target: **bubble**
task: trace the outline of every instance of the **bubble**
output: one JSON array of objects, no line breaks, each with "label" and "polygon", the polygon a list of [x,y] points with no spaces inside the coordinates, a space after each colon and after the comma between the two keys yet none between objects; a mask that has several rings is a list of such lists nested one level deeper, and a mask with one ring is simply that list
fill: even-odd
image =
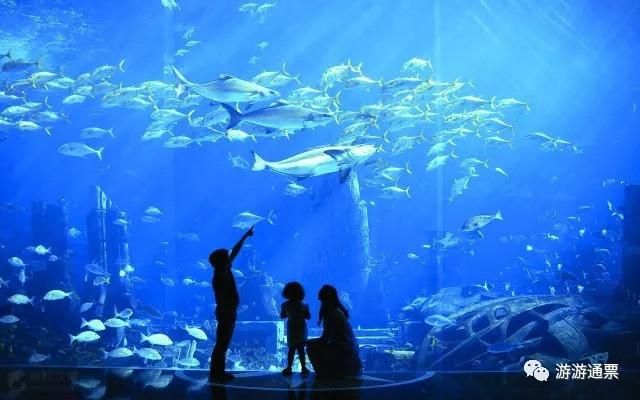
[{"label": "bubble", "polygon": [[534,378],[539,381],[547,381],[547,380],[549,376],[549,372],[546,368],[542,367],[537,367],[533,373]]},{"label": "bubble", "polygon": [[534,371],[538,368],[543,366],[540,362],[541,361],[533,360],[528,360],[524,365],[524,371],[526,372],[527,376],[533,376]]}]

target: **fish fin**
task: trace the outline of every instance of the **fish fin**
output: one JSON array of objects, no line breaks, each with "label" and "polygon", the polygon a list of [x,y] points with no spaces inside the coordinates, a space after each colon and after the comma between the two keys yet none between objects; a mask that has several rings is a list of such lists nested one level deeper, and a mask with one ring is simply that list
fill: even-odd
[{"label": "fish fin", "polygon": [[331,150],[325,150],[324,153],[328,155],[337,161],[340,162],[344,157],[345,152],[341,150],[333,150],[329,149]]},{"label": "fish fin", "polygon": [[260,171],[265,169],[268,167],[268,163],[263,159],[254,151],[252,151],[252,153],[254,157],[254,163],[252,167],[253,172],[254,171]]},{"label": "fish fin", "polygon": [[221,80],[226,80],[234,78],[233,76],[226,74],[219,74],[218,79]]},{"label": "fish fin", "polygon": [[107,351],[103,350],[102,353],[103,351],[104,360],[105,360],[109,357],[109,353]]},{"label": "fish fin", "polygon": [[84,317],[82,317],[81,325],[80,329],[81,328],[85,327],[88,323]]},{"label": "fish fin", "polygon": [[494,218],[497,220],[503,220],[503,218],[501,212],[502,211],[499,211],[495,214]]},{"label": "fish fin", "polygon": [[115,137],[113,132],[113,128],[110,128],[108,131],[109,135],[113,138],[115,139]]},{"label": "fish fin", "polygon": [[226,129],[230,129],[237,125],[238,123],[242,121],[242,114],[232,107],[225,103],[220,103],[223,108],[228,112],[230,118],[227,126]]},{"label": "fish fin", "polygon": [[122,59],[118,65],[118,68],[121,72],[125,72],[124,65],[124,64],[126,60],[127,59]]},{"label": "fish fin", "polygon": [[340,177],[340,183],[344,183],[348,178],[351,172],[351,168],[344,168],[346,169],[342,169],[339,171]]},{"label": "fish fin", "polygon": [[69,334],[68,334],[70,341],[70,345],[72,345],[76,338],[73,335]]},{"label": "fish fin", "polygon": [[44,129],[48,136],[51,136],[50,128],[47,127],[45,128]]},{"label": "fish fin", "polygon": [[412,198],[410,194],[410,190],[409,192],[410,187],[408,185],[405,191],[408,198],[410,199]]},{"label": "fish fin", "polygon": [[104,147],[99,148],[96,152],[96,154],[101,161],[102,159],[102,153],[104,149]]},{"label": "fish fin", "polygon": [[192,83],[186,79],[178,69],[174,66],[171,66],[172,70],[176,78],[185,85],[188,86],[193,85],[193,83]]}]

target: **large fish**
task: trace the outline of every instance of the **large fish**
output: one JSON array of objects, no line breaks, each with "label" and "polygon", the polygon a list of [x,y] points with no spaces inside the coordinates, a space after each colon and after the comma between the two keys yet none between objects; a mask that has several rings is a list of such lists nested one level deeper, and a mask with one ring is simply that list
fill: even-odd
[{"label": "large fish", "polygon": [[305,128],[312,128],[318,126],[326,125],[330,120],[335,119],[335,113],[317,111],[297,105],[284,102],[278,102],[271,106],[245,113],[240,113],[232,107],[226,104],[222,104],[229,114],[230,118],[227,128],[228,130],[243,121],[270,129],[294,131]]},{"label": "large fish", "polygon": [[352,168],[364,162],[368,159],[378,150],[374,145],[361,144],[363,145],[326,146],[310,150],[280,161],[273,162],[265,161],[253,151],[255,160],[252,170],[257,171],[268,169],[279,174],[296,177],[300,179],[316,176],[339,172],[341,176],[341,182],[344,182]]},{"label": "large fish", "polygon": [[215,102],[226,103],[266,101],[280,97],[279,92],[259,85],[252,82],[243,80],[229,75],[219,75],[219,79],[205,83],[195,83],[188,81],[175,67],[171,67],[175,76],[181,83],[197,94]]}]

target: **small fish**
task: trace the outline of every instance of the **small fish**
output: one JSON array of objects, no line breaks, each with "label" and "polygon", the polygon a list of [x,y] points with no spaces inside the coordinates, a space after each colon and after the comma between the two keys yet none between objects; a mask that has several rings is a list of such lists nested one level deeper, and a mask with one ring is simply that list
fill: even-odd
[{"label": "small fish", "polygon": [[20,294],[15,294],[10,297],[7,300],[11,303],[18,305],[22,305],[29,304],[33,305],[33,303],[35,299],[35,297],[28,298],[27,296]]},{"label": "small fish", "polygon": [[443,327],[453,324],[454,322],[448,318],[444,316],[435,314],[437,315],[431,315],[427,317],[426,317],[424,321],[429,325],[440,328]]},{"label": "small fish", "polygon": [[169,287],[171,287],[175,286],[175,285],[174,281],[170,278],[164,276],[160,276],[162,277],[160,278],[162,283]]},{"label": "small fish", "polygon": [[158,351],[152,348],[145,348],[137,349],[134,345],[133,353],[136,354],[142,358],[146,360],[157,361],[162,359],[162,357]]},{"label": "small fish", "polygon": [[506,177],[510,176],[501,168],[497,167],[496,166],[495,171],[504,176]]},{"label": "small fish", "polygon": [[94,303],[92,302],[88,302],[82,304],[79,310],[79,313],[83,313],[87,311],[93,307]]},{"label": "small fish", "polygon": [[192,279],[188,277],[183,279],[183,284],[188,286],[196,284],[196,282]]},{"label": "small fish", "polygon": [[120,312],[119,313],[117,309],[114,305],[114,316],[115,318],[124,319],[128,319],[133,315],[133,311],[129,308],[126,308]]},{"label": "small fish", "polygon": [[108,274],[101,266],[94,262],[95,263],[86,264],[85,266],[85,270],[90,273],[97,275],[104,276],[109,276],[109,272]]},{"label": "small fish", "polygon": [[51,249],[51,247],[47,248],[42,245],[39,245],[35,247],[35,253],[39,255],[44,255],[50,253]]},{"label": "small fish", "polygon": [[196,233],[190,232],[188,233],[178,233],[177,235],[178,239],[182,239],[188,241],[195,242],[199,242],[200,238],[199,237]]},{"label": "small fish", "polygon": [[19,321],[20,319],[17,317],[13,315],[3,315],[5,316],[0,317],[0,323],[7,324],[11,324]]},{"label": "small fish", "polygon": [[308,188],[305,187],[293,181],[289,181],[291,182],[285,187],[284,191],[285,195],[292,197],[296,197],[308,192]]},{"label": "small fish", "polygon": [[162,211],[158,208],[153,206],[150,206],[145,209],[144,213],[151,216],[158,217],[164,215]]},{"label": "small fish", "polygon": [[419,258],[419,256],[414,253],[408,253],[407,256],[410,259],[414,260],[418,260]]},{"label": "small fish", "polygon": [[68,236],[72,238],[77,238],[82,235],[82,232],[76,228],[74,226],[67,231]]},{"label": "small fish", "polygon": [[243,229],[247,229],[266,219],[269,224],[274,225],[275,214],[273,209],[271,210],[266,218],[258,215],[253,214],[248,211],[243,212],[235,216],[232,223],[232,227]]},{"label": "small fish", "polygon": [[91,128],[86,128],[82,130],[80,137],[84,139],[99,139],[104,137],[109,136],[115,139],[114,133],[113,132],[113,128],[109,129],[105,129],[96,127],[89,127]]},{"label": "small fish", "polygon": [[118,218],[113,221],[114,226],[115,225],[122,226],[127,226],[129,225],[129,221],[123,218]]},{"label": "small fish", "polygon": [[94,278],[93,285],[96,286],[108,284],[110,284],[110,277],[100,276],[98,276]]},{"label": "small fish", "polygon": [[125,347],[120,347],[122,348],[117,348],[109,352],[103,351],[104,359],[111,358],[124,358],[132,356],[134,353],[129,349]]},{"label": "small fish", "polygon": [[502,221],[503,219],[502,215],[499,210],[495,215],[480,215],[472,217],[465,222],[461,230],[467,232],[478,230],[486,226],[493,221],[496,220]]},{"label": "small fish", "polygon": [[158,223],[161,221],[160,218],[155,217],[150,215],[145,215],[141,217],[141,221],[145,223]]},{"label": "small fish", "polygon": [[87,326],[90,330],[95,331],[101,331],[106,330],[106,327],[102,321],[98,319],[95,319],[88,321],[83,318],[81,320],[81,329]]},{"label": "small fish", "polygon": [[23,260],[18,257],[12,257],[8,259],[9,264],[14,267],[19,268],[23,268],[27,265],[23,262]]},{"label": "small fish", "polygon": [[404,190],[400,187],[396,186],[389,186],[391,187],[386,187],[382,189],[382,193],[380,196],[381,198],[392,199],[402,198],[407,197],[405,198],[411,199],[410,190],[408,185]]},{"label": "small fish", "polygon": [[70,334],[68,335],[70,340],[70,345],[74,343],[75,341],[82,342],[92,342],[100,339],[100,336],[96,333],[92,331],[84,331],[79,334],[75,336],[74,336]]},{"label": "small fish", "polygon": [[141,334],[141,343],[146,341],[153,345],[168,346],[172,345],[173,343],[172,341],[167,335],[163,334],[155,334],[147,336],[143,334]]},{"label": "small fish", "polygon": [[189,335],[197,339],[202,340],[207,340],[207,337],[204,331],[199,328],[195,327],[193,327],[185,326],[185,329]]},{"label": "small fish", "polygon": [[104,325],[108,327],[115,328],[130,327],[130,322],[128,321],[124,321],[118,318],[110,318],[104,322]]},{"label": "small fish", "polygon": [[46,355],[35,353],[34,353],[29,357],[28,362],[31,364],[36,364],[44,361],[50,358],[50,355]]},{"label": "small fish", "polygon": [[47,292],[43,298],[44,300],[51,301],[55,301],[64,299],[70,297],[70,295],[74,292],[64,292],[60,290],[52,290],[48,292]]},{"label": "small fish", "polygon": [[62,145],[58,147],[58,153],[68,156],[73,156],[83,158],[88,155],[95,154],[98,158],[98,159],[102,160],[102,154],[104,147],[98,149],[94,149],[83,143],[71,142]]}]

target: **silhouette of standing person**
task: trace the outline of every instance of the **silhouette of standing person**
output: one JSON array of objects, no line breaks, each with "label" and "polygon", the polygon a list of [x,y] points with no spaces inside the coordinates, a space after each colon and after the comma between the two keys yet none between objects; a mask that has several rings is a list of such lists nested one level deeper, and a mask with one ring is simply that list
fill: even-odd
[{"label": "silhouette of standing person", "polygon": [[253,236],[254,231],[254,227],[251,227],[234,246],[230,254],[227,249],[218,249],[212,252],[209,256],[209,261],[214,269],[212,285],[216,304],[215,314],[217,319],[216,342],[212,352],[210,371],[210,380],[222,382],[234,379],[233,375],[225,371],[225,356],[230,344],[235,326],[237,315],[237,310],[239,303],[239,296],[235,280],[231,270],[233,261],[240,251],[245,241],[248,237]]}]

